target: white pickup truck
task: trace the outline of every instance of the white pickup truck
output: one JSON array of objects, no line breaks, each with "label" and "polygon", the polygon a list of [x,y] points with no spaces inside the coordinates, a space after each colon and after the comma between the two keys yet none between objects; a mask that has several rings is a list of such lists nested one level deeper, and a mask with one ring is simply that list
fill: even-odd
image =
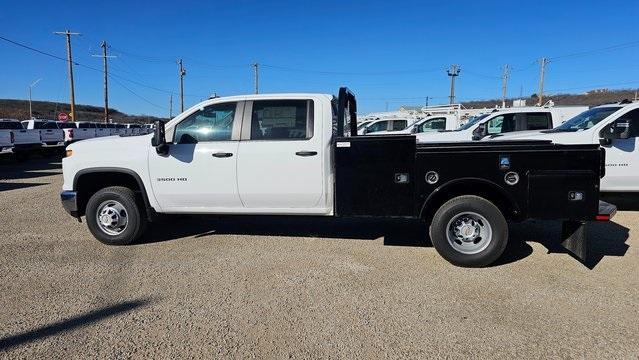
[{"label": "white pickup truck", "polygon": [[434,132],[425,132],[417,134],[417,141],[421,143],[434,142],[461,141],[466,141],[479,140],[492,135],[530,130],[550,129],[561,124],[570,118],[588,109],[586,106],[567,106],[565,107],[525,107],[516,108],[496,109],[492,112],[474,117],[464,125],[454,130],[448,130],[448,124],[446,131]]},{"label": "white pickup truck", "polygon": [[11,132],[12,131],[6,131],[8,130],[3,128],[5,126],[3,122],[0,122],[0,155],[3,155],[12,154],[13,142],[13,136]]},{"label": "white pickup truck", "polygon": [[64,150],[65,142],[65,137],[64,130],[60,129],[57,124],[56,121],[52,120],[33,119],[22,121],[23,127],[29,130],[35,129],[39,131],[42,144],[43,150],[50,152],[60,152]]},{"label": "white pickup truck", "polygon": [[434,115],[428,116],[423,119],[418,120],[402,130],[374,132],[368,132],[367,135],[396,134],[414,134],[457,129],[460,125],[460,121],[457,115],[451,114],[444,114],[440,115]]},{"label": "white pickup truck", "polygon": [[28,130],[24,128],[20,121],[13,119],[0,119],[0,132],[10,133],[13,143],[12,151],[16,158],[21,160],[35,153],[40,152],[42,145],[39,130]]},{"label": "white pickup truck", "polygon": [[486,140],[510,141],[519,139],[542,140],[547,140],[562,144],[601,144],[606,151],[606,175],[601,181],[601,192],[639,192],[639,102],[622,101],[618,103],[598,106],[580,114],[552,130],[546,130],[508,134],[492,137]]},{"label": "white pickup truck", "polygon": [[94,138],[95,136],[95,129],[91,123],[85,122],[58,122],[58,127],[64,131],[64,137],[65,145],[68,145],[74,142],[82,140]]},{"label": "white pickup truck", "polygon": [[[141,236],[148,221],[153,221],[156,214],[250,214],[295,216],[402,218],[427,222],[432,243],[439,253],[451,263],[463,266],[485,266],[496,260],[505,249],[508,239],[507,221],[520,221],[530,218],[564,220],[564,234],[569,249],[583,259],[585,221],[608,220],[614,213],[616,207],[599,201],[599,181],[603,167],[603,152],[599,145],[558,145],[547,142],[516,141],[508,143],[486,142],[417,145],[414,135],[357,136],[355,95],[341,87],[338,97],[321,94],[277,94],[237,96],[205,100],[166,123],[156,121],[153,135],[99,138],[70,144],[63,162],[62,204],[67,212],[78,219],[85,215],[89,230],[101,242],[114,245],[129,244]],[[468,166],[450,165],[463,160],[469,162]]]},{"label": "white pickup truck", "polygon": [[372,120],[361,126],[358,130],[358,135],[376,134],[380,134],[386,132],[397,131],[405,129],[408,126],[412,124],[415,120],[411,119],[401,118],[382,118],[380,119]]}]

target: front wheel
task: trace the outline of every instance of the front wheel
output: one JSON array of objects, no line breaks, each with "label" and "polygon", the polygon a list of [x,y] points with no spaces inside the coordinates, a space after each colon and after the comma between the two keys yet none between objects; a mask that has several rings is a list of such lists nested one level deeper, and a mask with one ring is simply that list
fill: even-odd
[{"label": "front wheel", "polygon": [[86,220],[89,229],[96,239],[105,244],[112,245],[126,245],[131,243],[140,237],[144,232],[146,225],[146,218],[143,209],[132,190],[125,187],[114,186],[102,189],[97,192],[89,199],[86,209]]},{"label": "front wheel", "polygon": [[508,225],[501,211],[491,202],[479,196],[467,195],[453,198],[441,206],[434,215],[430,228],[431,241],[439,254],[454,265],[468,267],[482,267],[491,264],[501,256],[508,242]]}]

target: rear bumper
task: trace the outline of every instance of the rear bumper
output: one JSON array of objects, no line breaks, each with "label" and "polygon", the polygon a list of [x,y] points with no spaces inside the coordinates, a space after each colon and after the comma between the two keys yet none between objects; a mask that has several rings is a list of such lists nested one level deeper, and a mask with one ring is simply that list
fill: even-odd
[{"label": "rear bumper", "polygon": [[75,191],[63,191],[60,195],[62,205],[67,213],[74,217],[78,217],[77,194]]},{"label": "rear bumper", "polygon": [[64,141],[55,141],[51,142],[43,142],[42,145],[43,148],[56,148],[65,146],[65,145]]}]

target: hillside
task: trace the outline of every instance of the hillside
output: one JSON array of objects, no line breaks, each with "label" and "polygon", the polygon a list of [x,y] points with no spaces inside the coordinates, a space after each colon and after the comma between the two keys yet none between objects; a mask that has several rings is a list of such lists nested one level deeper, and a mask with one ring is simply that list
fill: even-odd
[{"label": "hillside", "polygon": [[[579,105],[594,106],[606,103],[617,102],[626,99],[632,100],[635,96],[635,90],[619,90],[597,89],[581,94],[559,94],[548,96],[544,96],[544,103],[551,99],[557,105]],[[497,105],[501,106],[501,99],[493,99],[491,100],[485,100],[465,102],[461,103],[468,108],[493,108]],[[527,105],[535,105],[538,101],[537,95],[533,95],[525,99]],[[507,99],[507,106],[512,106],[512,103],[515,98]]]},{"label": "hillside", "polygon": [[[10,118],[24,120],[29,118],[29,102],[26,100],[0,99],[0,118]],[[69,112],[70,105],[66,103],[59,103],[40,101],[32,101],[33,115],[36,118],[56,119],[59,112]],[[167,120],[165,119],[152,116],[142,115],[129,115],[121,112],[116,109],[109,108],[109,115],[113,122],[120,123],[149,123],[158,120]],[[76,105],[76,120],[89,121],[103,121],[103,107],[87,105]]]}]

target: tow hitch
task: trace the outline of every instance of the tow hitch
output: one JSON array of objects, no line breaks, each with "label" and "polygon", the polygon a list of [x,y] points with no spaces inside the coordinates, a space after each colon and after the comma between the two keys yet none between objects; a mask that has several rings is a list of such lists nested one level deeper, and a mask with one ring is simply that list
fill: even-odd
[{"label": "tow hitch", "polygon": [[[586,231],[589,221],[564,221],[562,225],[562,241],[561,245],[585,264],[588,260],[589,248],[588,240]],[[594,220],[597,221],[609,221],[615,214],[617,209],[615,205],[603,201],[599,201],[599,210]]]}]

